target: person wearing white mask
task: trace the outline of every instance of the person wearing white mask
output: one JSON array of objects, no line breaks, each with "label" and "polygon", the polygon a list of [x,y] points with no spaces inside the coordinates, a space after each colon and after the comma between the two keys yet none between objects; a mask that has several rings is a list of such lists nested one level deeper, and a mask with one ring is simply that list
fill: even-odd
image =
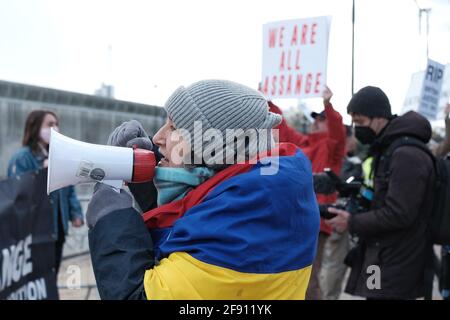
[{"label": "person wearing white mask", "polygon": [[[48,155],[51,127],[59,132],[58,123],[58,119],[55,113],[45,110],[34,110],[27,116],[22,143],[23,147],[15,153],[9,161],[7,173],[8,177],[14,177],[32,171],[37,171],[48,167]],[[73,185],[65,188],[55,191],[50,194],[50,201],[52,205],[53,217],[54,221],[53,236],[55,240],[55,274],[57,277],[62,255],[62,251],[70,220],[73,227],[81,227],[84,223],[81,206],[76,196]]]}]

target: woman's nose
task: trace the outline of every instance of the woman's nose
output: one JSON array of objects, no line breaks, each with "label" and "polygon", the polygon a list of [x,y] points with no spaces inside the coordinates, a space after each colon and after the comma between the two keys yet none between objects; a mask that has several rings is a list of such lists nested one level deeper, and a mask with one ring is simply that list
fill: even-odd
[{"label": "woman's nose", "polygon": [[152,140],[153,140],[154,144],[155,144],[159,146],[165,145],[164,144],[165,139],[163,138],[164,136],[164,127],[163,127],[158,130],[158,131],[154,136]]}]

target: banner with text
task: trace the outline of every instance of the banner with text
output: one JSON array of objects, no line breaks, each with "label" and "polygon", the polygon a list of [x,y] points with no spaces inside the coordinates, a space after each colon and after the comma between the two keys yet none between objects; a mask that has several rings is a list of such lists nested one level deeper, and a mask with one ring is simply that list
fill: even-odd
[{"label": "banner with text", "polygon": [[53,220],[51,207],[46,192],[47,170],[42,170],[37,173],[31,172],[16,178],[0,181],[0,300],[41,300],[58,298],[54,268],[54,255],[55,249],[53,235]]},{"label": "banner with text", "polygon": [[308,98],[321,96],[327,79],[327,69],[328,47],[331,17],[317,17],[304,19],[283,21],[268,23],[263,26],[263,60],[261,90],[268,99],[279,98]]}]

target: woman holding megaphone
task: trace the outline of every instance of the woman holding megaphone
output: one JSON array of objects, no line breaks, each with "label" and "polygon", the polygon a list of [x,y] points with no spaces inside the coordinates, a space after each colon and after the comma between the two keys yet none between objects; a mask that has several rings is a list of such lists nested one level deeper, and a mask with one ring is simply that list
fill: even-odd
[{"label": "woman holding megaphone", "polygon": [[[48,164],[48,155],[51,127],[58,132],[58,118],[55,113],[47,110],[34,110],[28,114],[25,125],[24,134],[22,142],[23,147],[13,155],[8,164],[8,177],[13,177],[28,172],[47,168]],[[50,201],[52,205],[52,215],[54,222],[54,229],[53,233],[55,240],[55,264],[56,276],[58,273],[62,256],[62,251],[69,225],[70,220],[73,227],[81,227],[83,224],[83,218],[81,206],[76,196],[73,185],[55,191],[50,194]]]},{"label": "woman holding megaphone", "polygon": [[[280,123],[281,116],[270,112],[265,98],[257,91],[233,82],[220,80],[205,80],[177,89],[166,102],[167,121],[152,139],[162,156],[155,170],[152,187],[158,192],[150,193],[147,205],[140,203],[145,212],[141,215],[133,208],[132,198],[128,193],[105,184],[98,183],[88,208],[87,219],[92,262],[100,296],[104,299],[304,299],[311,272],[319,230],[319,214],[315,196],[310,162],[298,148],[291,144],[275,144],[272,129]],[[140,124],[134,120],[123,124],[110,135],[109,143],[113,145],[152,149],[151,142]],[[135,197],[142,199],[136,191],[136,185],[129,184]]]}]

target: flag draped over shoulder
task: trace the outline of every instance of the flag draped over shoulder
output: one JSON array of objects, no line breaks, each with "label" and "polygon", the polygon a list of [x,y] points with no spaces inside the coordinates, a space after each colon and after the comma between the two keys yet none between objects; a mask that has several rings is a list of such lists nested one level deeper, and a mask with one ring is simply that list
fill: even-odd
[{"label": "flag draped over shoulder", "polygon": [[[145,291],[149,299],[304,299],[316,250],[319,227],[319,213],[315,195],[310,162],[294,144],[279,144],[278,157],[271,156],[254,164],[237,164],[223,170],[187,194],[184,198],[144,213],[144,220],[151,232],[158,266],[146,271],[144,282]],[[264,175],[262,170],[270,166],[277,174]]]}]

